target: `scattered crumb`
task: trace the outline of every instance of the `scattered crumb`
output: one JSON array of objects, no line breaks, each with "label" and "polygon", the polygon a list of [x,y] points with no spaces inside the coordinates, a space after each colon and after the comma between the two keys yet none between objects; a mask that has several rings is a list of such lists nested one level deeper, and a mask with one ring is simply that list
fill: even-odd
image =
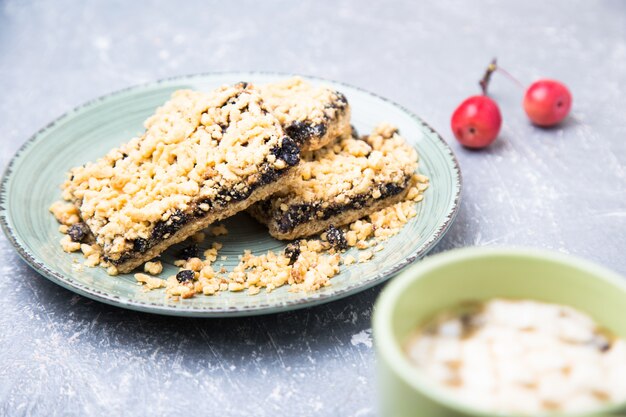
[{"label": "scattered crumb", "polygon": [[355,262],[355,258],[351,255],[346,255],[343,259],[343,264],[346,265],[350,265],[354,263]]},{"label": "scattered crumb", "polygon": [[78,210],[74,204],[68,202],[62,201],[57,201],[50,206],[49,211],[54,215],[58,222],[64,225],[69,226],[80,222]]},{"label": "scattered crumb", "polygon": [[358,260],[359,263],[361,263],[365,262],[369,260],[373,257],[373,255],[372,251],[367,251],[359,253]]},{"label": "scattered crumb", "polygon": [[144,264],[144,272],[145,272],[152,275],[157,275],[161,273],[163,269],[163,267],[160,261],[149,261]]},{"label": "scattered crumb", "polygon": [[224,224],[219,224],[219,225],[211,227],[210,232],[212,236],[218,236],[227,235],[228,231]]},{"label": "scattered crumb", "polygon": [[81,243],[80,248],[84,256],[85,255],[87,257],[95,253],[98,247],[97,245],[82,244]]},{"label": "scattered crumb", "polygon": [[95,267],[100,264],[101,258],[101,257],[100,253],[93,253],[89,255],[84,263],[85,266],[91,267]]},{"label": "scattered crumb", "polygon": [[189,258],[184,265],[184,269],[192,270],[193,271],[198,272],[202,270],[205,265],[203,261],[198,258]]},{"label": "scattered crumb", "polygon": [[[217,259],[218,247],[218,245],[214,243],[212,248],[205,250],[203,255],[204,255],[206,262],[212,263],[213,262]],[[221,245],[219,245],[219,248],[221,248]]]},{"label": "scattered crumb", "polygon": [[355,246],[359,249],[366,249],[370,247],[370,243],[364,240],[361,240],[357,242]]},{"label": "scattered crumb", "polygon": [[144,286],[147,290],[151,290],[164,287],[167,285],[165,280],[140,273],[136,273],[134,276],[136,280],[140,283],[144,284]]},{"label": "scattered crumb", "polygon": [[78,242],[73,242],[70,237],[69,235],[65,235],[60,241],[62,247],[64,251],[69,253],[74,252],[80,250],[81,246],[82,245]]},{"label": "scattered crumb", "polygon": [[232,292],[238,292],[243,290],[244,289],[245,289],[244,285],[242,283],[234,282],[230,282],[228,285],[228,290]]}]

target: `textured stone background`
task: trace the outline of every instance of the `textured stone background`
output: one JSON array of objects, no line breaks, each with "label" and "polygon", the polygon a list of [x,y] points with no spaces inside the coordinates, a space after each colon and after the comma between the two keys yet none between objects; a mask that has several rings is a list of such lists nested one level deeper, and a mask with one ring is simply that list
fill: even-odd
[{"label": "textured stone background", "polygon": [[[16,149],[41,126],[71,108],[94,97],[135,84],[186,73],[233,70],[268,70],[311,74],[351,83],[392,99],[418,113],[450,140],[449,118],[457,103],[478,91],[476,81],[493,55],[525,84],[543,75],[566,81],[574,95],[574,115],[561,127],[542,131],[529,125],[520,106],[522,91],[501,77],[495,77],[492,90],[503,111],[504,125],[499,142],[485,152],[467,152],[451,142],[460,160],[465,180],[464,200],[457,222],[434,252],[469,245],[528,245],[571,253],[595,260],[626,275],[626,3],[621,1],[482,1],[469,3],[461,0],[364,2],[354,1],[303,2],[283,1],[34,1],[0,0],[0,168],[4,168]],[[0,249],[0,415],[59,416],[83,415],[358,416],[375,416],[374,358],[370,332],[371,308],[380,288],[310,310],[258,318],[229,320],[195,320],[167,318],[120,310],[79,297],[46,281],[23,264],[2,235]]]}]

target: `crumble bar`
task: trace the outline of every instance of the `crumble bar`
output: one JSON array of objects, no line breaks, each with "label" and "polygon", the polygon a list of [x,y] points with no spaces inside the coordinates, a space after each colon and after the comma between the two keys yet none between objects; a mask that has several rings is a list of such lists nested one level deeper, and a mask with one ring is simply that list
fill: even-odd
[{"label": "crumble bar", "polygon": [[268,108],[282,124],[287,134],[301,146],[303,150],[315,150],[320,148],[340,137],[349,134],[351,130],[350,121],[350,108],[346,98],[342,93],[322,86],[315,86],[298,77],[294,77],[283,81],[261,85],[260,88],[263,99]]},{"label": "crumble bar", "polygon": [[109,153],[98,161],[71,170],[63,188],[63,198],[75,204],[83,221],[102,250],[102,257],[112,274],[127,272],[158,255],[170,246],[185,239],[212,223],[230,216],[273,194],[282,187],[282,179],[289,175],[290,168],[298,163],[300,150],[298,144],[286,135],[279,121],[264,106],[258,90],[246,82],[232,86],[224,86],[209,94],[185,90],[178,91],[145,122],[145,133]]},{"label": "crumble bar", "polygon": [[336,227],[350,223],[378,210],[396,203],[406,198],[413,185],[413,178],[417,165],[418,156],[414,148],[408,145],[395,128],[386,124],[380,124],[369,136],[360,138],[348,137],[317,151],[303,153],[301,162],[295,169],[296,175],[292,177],[289,186],[272,197],[251,207],[249,211],[255,218],[268,226],[271,235],[277,239],[288,240],[309,236],[322,232],[332,225]]}]

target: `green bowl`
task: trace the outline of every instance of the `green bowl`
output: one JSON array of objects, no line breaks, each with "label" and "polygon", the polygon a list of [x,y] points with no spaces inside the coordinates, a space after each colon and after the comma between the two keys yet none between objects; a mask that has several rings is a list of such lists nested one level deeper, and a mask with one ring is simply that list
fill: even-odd
[{"label": "green bowl", "polygon": [[[485,300],[497,297],[523,298],[568,305],[587,313],[599,323],[622,337],[626,337],[626,282],[624,278],[596,264],[558,253],[526,249],[467,248],[448,252],[431,257],[406,270],[387,286],[376,302],[373,318],[373,331],[377,357],[381,415],[385,417],[440,417],[478,416],[487,417],[502,417],[502,414],[495,414],[467,406],[457,401],[436,385],[410,363],[403,349],[404,344],[415,329],[433,314],[468,300]],[[596,410],[594,415],[616,415],[626,409],[626,402]],[[592,413],[566,415],[588,416]]]}]

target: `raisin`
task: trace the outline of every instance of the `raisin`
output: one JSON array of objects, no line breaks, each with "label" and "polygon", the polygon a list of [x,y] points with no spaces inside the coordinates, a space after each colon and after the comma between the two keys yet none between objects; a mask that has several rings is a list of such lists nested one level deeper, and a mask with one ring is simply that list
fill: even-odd
[{"label": "raisin", "polygon": [[246,187],[243,191],[239,191],[234,189],[227,190],[223,189],[219,191],[216,197],[216,201],[218,201],[223,207],[227,203],[233,201],[241,201],[246,199],[251,193],[250,187]]},{"label": "raisin", "polygon": [[194,271],[190,270],[182,270],[176,274],[176,278],[180,284],[181,283],[192,282],[195,276],[195,275]]},{"label": "raisin", "polygon": [[363,195],[365,194],[361,194],[353,197],[351,202],[351,206],[356,209],[360,209],[366,206],[367,206],[369,196]]},{"label": "raisin", "polygon": [[199,257],[200,250],[196,244],[192,244],[184,248],[180,251],[178,252],[177,257],[178,259],[182,259],[187,260],[190,258]]},{"label": "raisin", "polygon": [[160,239],[168,233],[167,228],[165,222],[160,222],[156,223],[154,228],[151,234],[151,237],[155,239]]},{"label": "raisin", "polygon": [[166,222],[161,221],[156,224],[152,232],[152,238],[157,239],[162,239],[167,235],[171,235],[182,227],[189,220],[189,216],[179,210],[175,210]]},{"label": "raisin", "polygon": [[244,200],[249,197],[250,193],[248,186],[241,191],[232,189],[229,193],[233,201],[240,201]]},{"label": "raisin", "polygon": [[278,178],[278,174],[275,170],[271,168],[266,166],[263,170],[259,181],[257,185],[260,186],[268,184],[273,182]]},{"label": "raisin", "polygon": [[298,242],[292,242],[287,245],[284,250],[284,255],[289,258],[289,265],[293,265],[297,260],[301,253],[300,246]]},{"label": "raisin", "polygon": [[244,81],[240,81],[237,85],[242,87],[240,88],[246,89],[249,83]]},{"label": "raisin", "polygon": [[80,242],[86,237],[89,232],[88,226],[84,223],[80,222],[70,226],[67,232],[73,242]]},{"label": "raisin", "polygon": [[325,134],[327,130],[325,125],[321,124],[312,125],[301,121],[296,121],[289,126],[285,128],[286,133],[296,142],[301,145],[308,141],[312,137],[321,137]]},{"label": "raisin", "polygon": [[133,245],[133,250],[137,252],[143,253],[147,251],[149,247],[149,243],[146,239],[140,238],[138,238],[134,240]]},{"label": "raisin", "polygon": [[281,146],[272,149],[272,153],[279,159],[283,160],[290,166],[294,166],[299,162],[300,156],[300,149],[298,145],[291,137],[285,136],[282,140]]},{"label": "raisin", "polygon": [[343,232],[338,229],[331,224],[326,231],[326,238],[329,243],[336,249],[342,250],[347,248],[347,242]]},{"label": "raisin", "polygon": [[277,220],[279,230],[284,233],[292,229],[297,225],[308,221],[315,216],[317,209],[317,205],[313,204],[297,204],[290,207],[288,211],[282,215]]},{"label": "raisin", "polygon": [[369,197],[363,194],[360,194],[352,197],[351,198],[350,202],[345,204],[339,205],[332,205],[323,211],[322,219],[327,220],[333,216],[338,215],[348,210],[360,209],[367,206],[368,200]]},{"label": "raisin", "polygon": [[398,194],[404,190],[404,187],[401,186],[397,184],[389,183],[390,184],[385,184],[380,186],[381,197],[383,198],[392,196]]}]

